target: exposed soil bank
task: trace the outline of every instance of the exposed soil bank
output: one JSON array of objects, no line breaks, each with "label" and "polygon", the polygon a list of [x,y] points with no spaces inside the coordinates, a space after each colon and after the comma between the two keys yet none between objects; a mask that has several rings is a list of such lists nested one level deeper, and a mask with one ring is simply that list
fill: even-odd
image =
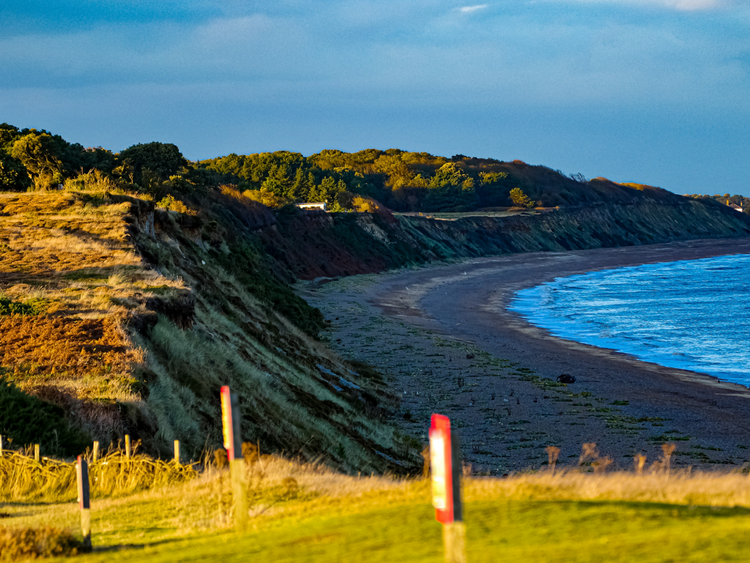
[{"label": "exposed soil bank", "polygon": [[409,216],[389,217],[373,214],[302,213],[280,217],[276,226],[259,230],[265,249],[276,262],[277,273],[290,279],[310,280],[320,277],[335,277],[377,272],[399,267],[436,261],[542,251],[562,252],[598,248],[635,246],[707,238],[741,238],[750,236],[750,217],[715,202],[678,197],[675,203],[647,202],[635,205],[608,204],[566,208],[501,217],[490,215],[461,216],[451,221]]},{"label": "exposed soil bank", "polygon": [[[664,442],[677,442],[677,465],[744,464],[750,444],[750,391],[741,386],[691,372],[667,368],[637,360],[627,355],[556,338],[505,309],[514,292],[560,277],[601,269],[750,252],[750,238],[727,240],[702,240],[656,245],[563,252],[532,253],[477,259],[462,263],[376,277],[366,290],[361,288],[353,299],[360,304],[365,300],[394,320],[413,328],[397,333],[401,358],[387,366],[397,389],[405,389],[403,413],[414,411],[420,416],[412,432],[422,434],[430,410],[448,413],[461,422],[465,456],[477,466],[492,473],[541,465],[546,445],[562,446],[561,460],[578,456],[582,442],[598,442],[601,454],[612,456],[616,466],[630,466],[633,453],[645,451],[653,461]],[[468,359],[465,349],[443,352],[440,362],[425,369],[424,343],[438,335],[453,337],[492,355],[494,368],[479,358]],[[361,347],[359,330],[349,330],[334,322],[332,340],[341,339],[341,347],[353,347],[376,365],[384,365],[378,359],[386,350],[386,339],[397,334],[393,325],[384,329],[376,349],[369,354]],[[574,374],[578,381],[566,387],[555,387],[551,382],[562,373]],[[330,290],[327,299],[344,303],[348,293]],[[494,367],[505,366],[502,359],[510,362],[501,374]]]}]

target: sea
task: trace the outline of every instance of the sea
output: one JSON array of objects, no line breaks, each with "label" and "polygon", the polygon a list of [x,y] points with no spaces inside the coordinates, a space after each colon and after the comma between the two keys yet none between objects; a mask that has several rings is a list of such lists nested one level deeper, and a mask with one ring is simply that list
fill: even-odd
[{"label": "sea", "polygon": [[629,354],[645,361],[711,375],[724,380],[750,386],[750,255],[733,255],[713,258],[671,262],[597,271],[565,277],[531,288],[517,292],[509,307],[534,325],[541,327],[558,337]]}]

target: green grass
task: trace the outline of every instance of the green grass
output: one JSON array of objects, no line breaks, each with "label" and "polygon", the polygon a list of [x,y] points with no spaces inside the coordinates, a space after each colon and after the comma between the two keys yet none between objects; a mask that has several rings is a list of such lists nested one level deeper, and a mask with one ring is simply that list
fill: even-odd
[{"label": "green grass", "polygon": [[30,315],[37,315],[42,313],[46,308],[46,301],[41,299],[31,299],[24,302],[23,303],[15,302],[8,298],[0,295],[0,315],[21,315],[25,316]]},{"label": "green grass", "polygon": [[[220,514],[226,507],[226,482],[215,478],[123,499],[93,502],[94,553],[74,557],[79,562],[120,561],[159,562],[215,560],[231,561],[316,562],[347,561],[370,562],[442,562],[441,526],[435,522],[427,482],[383,483],[371,489],[369,478],[337,480],[347,494],[304,493],[281,497],[274,486],[261,491],[252,504],[250,530],[235,535],[230,520]],[[468,560],[472,562],[595,562],[622,562],[745,561],[750,550],[750,512],[749,508],[614,500],[584,500],[553,498],[561,492],[528,488],[530,481],[521,477],[517,485],[476,481],[468,484],[466,510]],[[78,514],[74,505],[16,504],[0,508],[11,513],[0,526],[54,526],[76,528]]]}]

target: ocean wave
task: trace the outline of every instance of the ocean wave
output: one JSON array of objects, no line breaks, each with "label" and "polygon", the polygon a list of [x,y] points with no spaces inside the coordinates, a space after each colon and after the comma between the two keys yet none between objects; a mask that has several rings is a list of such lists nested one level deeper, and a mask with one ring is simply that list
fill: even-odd
[{"label": "ocean wave", "polygon": [[733,255],[724,257],[646,265],[599,271],[556,279],[551,282],[517,292],[509,308],[555,336],[630,354],[640,359],[670,367],[692,370],[750,386],[750,281],[750,255]]}]

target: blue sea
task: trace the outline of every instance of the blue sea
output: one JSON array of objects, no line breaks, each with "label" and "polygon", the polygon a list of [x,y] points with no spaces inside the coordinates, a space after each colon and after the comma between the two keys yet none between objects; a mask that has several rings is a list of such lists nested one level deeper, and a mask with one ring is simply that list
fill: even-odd
[{"label": "blue sea", "polygon": [[734,255],[724,257],[646,265],[593,272],[561,278],[517,293],[510,307],[533,324],[546,329],[558,337],[630,354],[640,359],[665,366],[695,371],[750,386],[750,255]]}]

